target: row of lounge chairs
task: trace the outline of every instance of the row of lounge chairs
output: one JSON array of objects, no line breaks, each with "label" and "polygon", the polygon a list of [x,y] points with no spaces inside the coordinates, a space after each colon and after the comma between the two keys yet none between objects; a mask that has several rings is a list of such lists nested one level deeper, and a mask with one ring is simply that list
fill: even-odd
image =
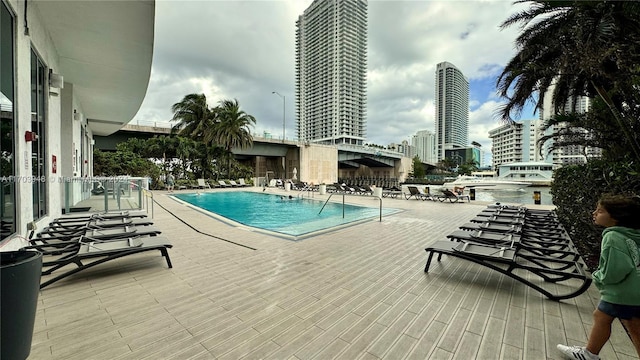
[{"label": "row of lounge chairs", "polygon": [[522,283],[539,292],[548,298],[557,301],[575,297],[587,291],[593,280],[575,246],[553,211],[532,210],[521,207],[497,206],[489,207],[448,236],[449,240],[437,241],[425,249],[429,255],[424,271],[428,273],[434,255],[438,254],[437,258],[439,262],[444,254],[470,261],[502,273]]},{"label": "row of lounge chairs", "polygon": [[409,193],[404,194],[406,200],[413,198],[417,200],[427,200],[443,202],[448,201],[452,203],[459,202],[464,202],[465,199],[470,203],[470,196],[463,194],[457,194],[447,189],[440,189],[441,194],[432,194],[428,192],[424,192],[419,188],[415,186],[408,186]]},{"label": "row of lounge chairs", "polygon": [[118,258],[149,251],[159,251],[166,260],[168,268],[172,267],[168,251],[173,246],[166,237],[160,236],[160,231],[141,213],[124,212],[64,216],[53,221],[37,235],[31,234],[29,240],[29,245],[22,250],[36,250],[43,253],[43,276],[53,275],[53,277],[43,278],[40,288],[42,289],[58,281],[83,270]]},{"label": "row of lounge chairs", "polygon": [[[229,180],[228,182],[223,180],[219,180],[216,182],[208,182],[204,179],[197,179],[197,184],[191,185],[191,189],[202,189],[225,188],[248,187],[252,185],[246,183],[243,178],[242,178],[237,181],[233,180]],[[180,189],[186,189],[186,186],[181,186]]]},{"label": "row of lounge chairs", "polygon": [[334,184],[327,186],[327,192],[334,193],[348,194],[359,195],[372,195],[374,189],[367,185],[363,186],[359,186],[351,185],[343,183],[342,184],[338,183],[334,183]]},{"label": "row of lounge chairs", "polygon": [[247,187],[251,185],[245,183],[244,179],[240,178],[237,182],[233,180],[229,180],[228,183],[223,180],[217,180],[218,184],[213,187],[224,188],[246,187]]}]

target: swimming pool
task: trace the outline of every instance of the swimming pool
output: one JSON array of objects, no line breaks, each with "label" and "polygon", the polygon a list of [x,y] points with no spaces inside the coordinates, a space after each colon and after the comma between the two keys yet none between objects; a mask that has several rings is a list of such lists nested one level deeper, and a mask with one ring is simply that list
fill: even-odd
[{"label": "swimming pool", "polygon": [[[292,197],[253,192],[239,191],[232,192],[209,192],[197,194],[175,194],[175,198],[238,223],[255,228],[290,236],[297,238],[310,236],[319,231],[326,230],[339,226],[379,217],[380,213],[379,207],[368,207],[344,204],[344,217],[342,203],[328,202],[323,210],[324,201],[300,197],[292,195]],[[387,208],[383,210],[383,215],[392,214],[400,210]]]}]

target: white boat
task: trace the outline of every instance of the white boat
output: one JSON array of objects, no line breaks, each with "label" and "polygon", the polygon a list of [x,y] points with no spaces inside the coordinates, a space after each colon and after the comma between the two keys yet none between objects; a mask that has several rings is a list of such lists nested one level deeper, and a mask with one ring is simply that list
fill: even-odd
[{"label": "white boat", "polygon": [[460,175],[455,180],[444,183],[443,187],[451,189],[455,187],[464,187],[465,189],[488,190],[518,190],[530,186],[532,183],[519,181],[505,180],[489,177],[481,177]]}]

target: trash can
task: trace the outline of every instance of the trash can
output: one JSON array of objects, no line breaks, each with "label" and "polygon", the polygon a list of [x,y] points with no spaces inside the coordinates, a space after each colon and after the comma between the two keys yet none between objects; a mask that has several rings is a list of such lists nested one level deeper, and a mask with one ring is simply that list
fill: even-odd
[{"label": "trash can", "polygon": [[0,253],[0,317],[1,321],[0,330],[0,358],[9,360],[25,360],[30,354],[39,291],[42,266],[42,253],[35,251],[9,251]]},{"label": "trash can", "polygon": [[534,200],[534,204],[539,205],[541,204],[541,192],[539,191],[534,191],[533,198]]}]

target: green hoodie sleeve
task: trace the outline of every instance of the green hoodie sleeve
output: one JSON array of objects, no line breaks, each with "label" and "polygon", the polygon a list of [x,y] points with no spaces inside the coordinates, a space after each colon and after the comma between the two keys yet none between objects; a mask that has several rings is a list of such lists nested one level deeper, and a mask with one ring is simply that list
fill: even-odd
[{"label": "green hoodie sleeve", "polygon": [[625,237],[615,232],[608,232],[603,236],[601,254],[598,269],[593,275],[594,282],[598,288],[602,288],[602,285],[618,284],[627,277],[630,272],[635,271],[635,266],[629,252]]},{"label": "green hoodie sleeve", "polygon": [[603,232],[600,261],[597,271],[593,273],[594,284],[598,287],[602,300],[612,303],[617,304],[640,306],[640,261],[640,230],[623,227],[608,227]]}]

